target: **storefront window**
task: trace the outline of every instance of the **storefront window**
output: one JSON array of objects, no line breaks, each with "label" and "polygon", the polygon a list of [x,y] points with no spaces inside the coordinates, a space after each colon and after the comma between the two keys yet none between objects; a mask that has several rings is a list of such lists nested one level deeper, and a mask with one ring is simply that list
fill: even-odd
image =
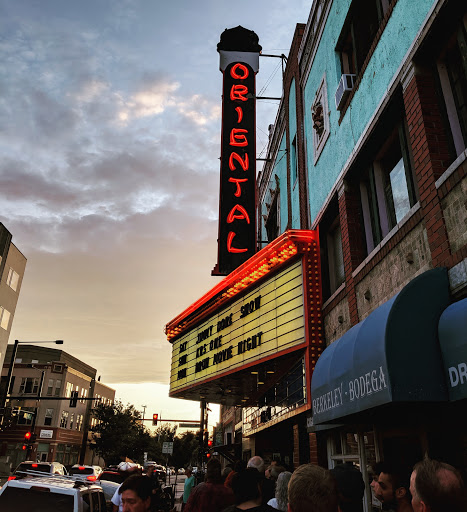
[{"label": "storefront window", "polygon": [[373,431],[339,431],[328,437],[328,464],[330,469],[339,464],[346,463],[353,464],[362,474],[362,478],[365,483],[364,510],[370,510],[372,499],[369,479],[373,468],[377,460],[377,447],[375,443],[375,435]]}]

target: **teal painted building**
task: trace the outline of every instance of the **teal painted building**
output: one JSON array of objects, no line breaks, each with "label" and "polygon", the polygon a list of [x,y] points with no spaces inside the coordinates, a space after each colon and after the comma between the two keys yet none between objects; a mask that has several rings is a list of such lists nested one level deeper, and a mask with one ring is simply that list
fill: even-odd
[{"label": "teal painted building", "polygon": [[[274,125],[270,127],[268,158],[258,178],[258,237],[263,247],[287,229],[318,229],[320,239],[323,333],[326,348],[310,378],[313,407],[297,424],[298,433],[308,432],[308,445],[316,447],[309,460],[330,467],[347,460],[357,464],[367,482],[375,463],[392,458],[409,465],[426,454],[467,470],[466,423],[453,421],[467,401],[467,391],[461,386],[466,338],[459,342],[463,315],[467,316],[467,203],[467,8],[464,3],[450,0],[315,0],[306,25],[297,25],[284,74],[284,92]],[[407,359],[413,363],[432,365],[432,381],[419,389],[408,375]],[[348,390],[366,392],[365,400],[349,400],[339,409],[339,375],[349,376]],[[372,365],[378,362],[371,354],[372,348],[383,357],[377,367],[388,379],[388,387],[371,388]],[[370,354],[365,361],[344,356],[351,344],[355,354]],[[364,510],[372,510],[372,496],[367,485]],[[404,327],[404,343],[388,334]],[[371,394],[384,388],[385,398],[378,402]],[[390,387],[398,380],[405,393]],[[451,313],[458,316],[446,325]],[[333,403],[324,399],[334,393]]]}]

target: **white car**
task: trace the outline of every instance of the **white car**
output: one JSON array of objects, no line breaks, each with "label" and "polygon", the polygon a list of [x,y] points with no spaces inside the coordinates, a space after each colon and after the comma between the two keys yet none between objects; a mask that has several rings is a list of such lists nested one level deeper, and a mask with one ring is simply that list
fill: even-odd
[{"label": "white car", "polygon": [[101,487],[90,482],[74,481],[68,477],[56,476],[33,477],[29,476],[7,481],[0,490],[0,511],[18,511],[38,512],[42,511],[65,512],[106,512],[107,508],[104,492]]},{"label": "white car", "polygon": [[70,469],[69,474],[76,480],[86,480],[94,482],[98,479],[103,470],[100,466],[90,465],[82,465],[76,464]]},{"label": "white car", "polygon": [[32,475],[36,475],[41,476],[42,473],[51,475],[55,474],[62,475],[67,475],[67,472],[65,468],[61,463],[57,462],[43,462],[25,461],[20,463],[14,472],[13,476],[9,477],[10,480],[27,474]]}]

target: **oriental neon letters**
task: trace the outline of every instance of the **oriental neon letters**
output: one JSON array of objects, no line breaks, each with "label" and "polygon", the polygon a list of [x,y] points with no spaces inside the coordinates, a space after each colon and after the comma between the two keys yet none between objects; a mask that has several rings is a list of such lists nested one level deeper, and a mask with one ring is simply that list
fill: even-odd
[{"label": "oriental neon letters", "polygon": [[231,62],[224,71],[223,100],[223,125],[222,138],[220,212],[219,225],[219,242],[217,273],[225,275],[231,272],[254,254],[256,247],[256,228],[255,205],[256,201],[255,110],[255,73],[249,65],[241,62]]}]

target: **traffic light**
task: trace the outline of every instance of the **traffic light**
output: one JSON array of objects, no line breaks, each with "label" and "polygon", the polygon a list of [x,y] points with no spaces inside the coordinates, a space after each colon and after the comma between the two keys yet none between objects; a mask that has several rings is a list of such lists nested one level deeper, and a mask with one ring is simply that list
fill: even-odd
[{"label": "traffic light", "polygon": [[29,448],[32,438],[32,433],[29,431],[27,431],[24,435],[24,443],[22,446],[22,450],[26,450]]},{"label": "traffic light", "polygon": [[156,413],[157,414],[153,414],[153,426],[157,426],[158,418],[158,414]]},{"label": "traffic light", "polygon": [[208,449],[211,449],[213,445],[213,442],[210,438],[208,441]]},{"label": "traffic light", "polygon": [[71,391],[69,407],[71,408],[75,408],[77,406],[78,398],[78,391]]},{"label": "traffic light", "polygon": [[206,431],[205,430],[203,440],[203,444],[204,450],[206,450],[208,449],[208,445],[209,433],[210,432]]}]

